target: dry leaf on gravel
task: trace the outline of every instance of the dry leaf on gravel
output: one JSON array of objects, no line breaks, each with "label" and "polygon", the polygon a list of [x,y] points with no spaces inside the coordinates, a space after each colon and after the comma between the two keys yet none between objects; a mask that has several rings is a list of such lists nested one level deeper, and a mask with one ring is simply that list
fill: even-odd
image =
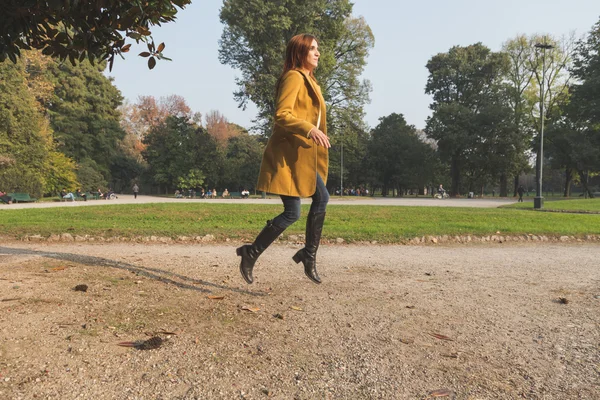
[{"label": "dry leaf on gravel", "polygon": [[247,311],[253,312],[254,313],[260,311],[260,308],[256,307],[254,307],[242,306],[241,309]]},{"label": "dry leaf on gravel", "polygon": [[301,307],[293,306],[289,307],[293,310],[298,311],[304,311]]},{"label": "dry leaf on gravel", "polygon": [[46,269],[45,272],[56,272],[61,271],[66,269],[66,266],[58,266],[50,269]]},{"label": "dry leaf on gravel", "polygon": [[224,299],[224,296],[208,295],[207,298],[209,299],[216,300],[220,300]]},{"label": "dry leaf on gravel", "polygon": [[456,353],[442,353],[441,356],[449,358],[458,358],[458,354]]},{"label": "dry leaf on gravel", "polygon": [[438,389],[436,390],[430,391],[428,394],[429,397],[444,397],[453,396],[454,394],[455,393],[447,389]]},{"label": "dry leaf on gravel", "polygon": [[125,347],[136,347],[136,346],[138,342],[127,341],[125,342],[121,342],[117,344],[118,346]]},{"label": "dry leaf on gravel", "polygon": [[163,339],[157,336],[155,336],[143,342],[142,342],[137,348],[141,350],[147,350],[159,348],[163,343]]},{"label": "dry leaf on gravel", "polygon": [[559,299],[558,299],[561,304],[568,304],[569,302],[569,300],[567,298],[563,297],[559,297]]},{"label": "dry leaf on gravel", "polygon": [[431,333],[427,333],[431,336],[441,340],[452,341],[454,340],[449,337],[441,334],[440,334],[432,332],[429,332]]},{"label": "dry leaf on gravel", "polygon": [[182,330],[173,330],[171,331],[169,330],[162,329],[154,333],[156,334],[169,335],[179,335],[184,331]]},{"label": "dry leaf on gravel", "polygon": [[75,291],[87,292],[88,288],[88,286],[84,284],[80,284],[76,286],[72,289]]},{"label": "dry leaf on gravel", "polygon": [[402,343],[406,344],[410,344],[414,343],[414,340],[412,339],[401,338],[398,340]]},{"label": "dry leaf on gravel", "polygon": [[156,349],[160,347],[163,343],[163,339],[157,336],[156,336],[144,341],[138,341],[134,342],[130,341],[118,343],[118,346],[127,347],[131,347],[135,348],[139,350],[147,350]]}]

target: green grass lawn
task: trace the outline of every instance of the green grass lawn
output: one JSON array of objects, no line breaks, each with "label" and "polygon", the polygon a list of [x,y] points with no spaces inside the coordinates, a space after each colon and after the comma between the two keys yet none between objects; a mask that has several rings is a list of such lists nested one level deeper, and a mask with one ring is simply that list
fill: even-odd
[{"label": "green grass lawn", "polygon": [[[562,198],[558,199],[548,200],[545,199],[543,208],[546,210],[561,211],[579,211],[600,212],[600,199],[567,199]],[[533,209],[533,201],[528,202],[517,203],[505,206],[502,207],[506,208],[527,209]]]},{"label": "green grass lawn", "polygon": [[[250,240],[261,230],[266,221],[282,211],[282,205],[210,204],[183,203],[179,204],[153,204],[49,208],[37,209],[0,210],[0,233],[16,237],[36,234],[45,235],[66,233],[107,237],[118,236],[198,236],[212,234],[221,240],[225,238]],[[323,236],[330,239],[341,237],[348,241],[376,240],[382,243],[392,243],[422,235],[489,235],[498,232],[503,235],[529,234],[560,235],[573,235],[600,234],[600,215],[532,212],[528,210],[507,208],[491,209],[424,207],[357,206],[329,205]],[[303,206],[303,218],[287,230],[286,235],[303,233],[308,206]]]}]

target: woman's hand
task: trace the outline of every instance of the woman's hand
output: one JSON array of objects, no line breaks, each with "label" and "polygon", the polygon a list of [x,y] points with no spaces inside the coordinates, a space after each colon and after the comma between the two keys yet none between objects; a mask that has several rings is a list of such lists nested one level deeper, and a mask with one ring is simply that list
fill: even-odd
[{"label": "woman's hand", "polygon": [[320,130],[318,128],[314,127],[309,133],[311,138],[314,140],[317,145],[320,145],[324,147],[329,148],[331,147],[329,140],[329,139],[326,134],[325,134]]}]

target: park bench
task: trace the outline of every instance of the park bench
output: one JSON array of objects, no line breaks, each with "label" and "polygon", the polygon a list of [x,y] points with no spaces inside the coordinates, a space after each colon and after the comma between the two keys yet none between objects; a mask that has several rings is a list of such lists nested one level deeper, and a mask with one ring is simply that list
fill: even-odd
[{"label": "park bench", "polygon": [[[88,200],[93,199],[99,199],[99,197],[97,193],[87,192],[85,192],[86,197]],[[77,193],[74,193],[76,200],[84,200],[84,197]]]},{"label": "park bench", "polygon": [[37,200],[36,198],[32,198],[28,193],[8,193],[8,196],[12,198],[13,203],[26,202],[36,202]]}]

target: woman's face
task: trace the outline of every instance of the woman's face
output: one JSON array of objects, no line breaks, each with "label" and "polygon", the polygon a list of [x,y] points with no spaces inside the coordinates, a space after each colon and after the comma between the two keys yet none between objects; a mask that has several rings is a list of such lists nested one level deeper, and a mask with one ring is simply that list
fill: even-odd
[{"label": "woman's face", "polygon": [[306,68],[312,71],[318,66],[318,62],[320,55],[318,48],[318,44],[316,40],[313,39],[312,43],[307,56],[306,63]]}]

